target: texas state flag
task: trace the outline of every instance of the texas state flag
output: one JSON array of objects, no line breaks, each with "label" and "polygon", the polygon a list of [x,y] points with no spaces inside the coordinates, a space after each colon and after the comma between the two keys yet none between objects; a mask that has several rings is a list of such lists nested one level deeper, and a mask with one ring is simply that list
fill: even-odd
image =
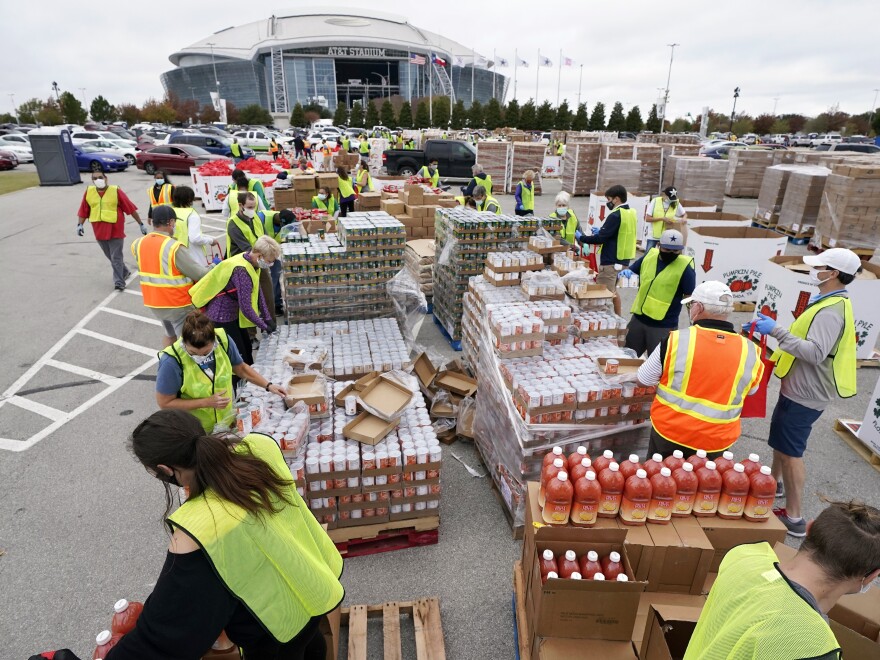
[{"label": "texas state flag", "polygon": [[435,64],[442,66],[446,66],[447,65],[447,61],[435,54],[433,54],[432,57],[432,62]]}]

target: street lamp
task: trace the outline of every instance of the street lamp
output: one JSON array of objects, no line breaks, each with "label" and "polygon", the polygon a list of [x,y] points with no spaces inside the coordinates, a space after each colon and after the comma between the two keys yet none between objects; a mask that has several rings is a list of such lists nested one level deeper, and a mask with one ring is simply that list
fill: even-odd
[{"label": "street lamp", "polygon": [[733,107],[731,114],[730,121],[730,125],[729,132],[732,133],[735,113],[736,102],[740,94],[740,87],[735,87],[733,97],[734,98]]},{"label": "street lamp", "polygon": [[86,88],[77,88],[81,91],[83,99],[84,107],[88,108],[88,103],[86,95]]},{"label": "street lamp", "polygon": [[777,106],[779,99],[779,97],[774,97],[773,100],[774,100],[773,113],[772,113],[774,117],[776,116]]},{"label": "street lamp", "polygon": [[214,46],[217,44],[214,42],[207,42],[207,45],[209,45],[211,50],[211,56],[213,71],[215,79],[215,83],[217,91],[219,95],[219,80],[217,76],[215,60],[214,53]]},{"label": "street lamp", "polygon": [[17,118],[16,119],[18,123],[18,114],[16,106],[14,100],[14,93],[10,93],[7,95],[9,95],[11,102],[13,111],[13,115]]},{"label": "street lamp", "polygon": [[371,75],[377,76],[380,80],[381,95],[384,99],[385,93],[385,87],[387,83],[385,78],[382,74],[371,72],[370,76]]},{"label": "street lamp", "polygon": [[669,95],[669,91],[674,53],[674,48],[681,44],[676,43],[666,44],[671,48],[667,81],[664,98],[663,110],[661,118],[661,133],[665,131],[665,125],[666,107],[668,103]]},{"label": "street lamp", "polygon": [[56,95],[56,100],[60,100],[59,91],[59,86],[57,82],[53,81],[52,84],[52,88]]}]

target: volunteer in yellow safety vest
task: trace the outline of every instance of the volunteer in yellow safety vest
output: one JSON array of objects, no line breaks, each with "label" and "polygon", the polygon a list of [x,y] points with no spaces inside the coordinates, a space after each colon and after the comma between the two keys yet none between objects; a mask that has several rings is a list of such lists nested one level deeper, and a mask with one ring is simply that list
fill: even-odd
[{"label": "volunteer in yellow safety vest", "polygon": [[153,231],[133,242],[130,249],[137,262],[144,306],[151,310],[162,325],[165,333],[164,346],[170,346],[180,334],[187,314],[194,310],[189,292],[192,285],[207,273],[207,263],[193,258],[183,244],[173,238],[175,231],[176,215],[172,207],[163,205],[155,208],[153,218]]},{"label": "volunteer in yellow safety vest", "polygon": [[359,164],[359,168],[356,175],[356,180],[358,189],[358,193],[369,192],[374,192],[375,190],[374,184],[370,174],[368,162],[362,160]]},{"label": "volunteer in yellow safety vest", "polygon": [[605,191],[606,205],[610,212],[606,217],[601,229],[593,227],[591,235],[583,234],[578,230],[576,237],[581,244],[602,246],[600,256],[597,282],[615,293],[614,304],[615,313],[620,315],[621,309],[620,296],[616,293],[618,273],[636,256],[637,213],[627,205],[627,191],[622,185],[614,185]]},{"label": "volunteer in yellow safety vest", "polygon": [[359,139],[359,154],[362,159],[368,158],[370,153],[370,145],[368,139],[366,135],[361,135]]},{"label": "volunteer in yellow safety vest", "polygon": [[681,232],[671,229],[665,231],[659,240],[659,246],[648,250],[644,256],[622,271],[621,275],[629,280],[635,272],[639,277],[639,288],[631,310],[632,315],[628,325],[625,347],[634,350],[639,357],[644,353],[651,354],[660,342],[673,330],[678,328],[682,299],[692,294],[696,285],[696,277],[693,257],[683,255],[684,241]]},{"label": "volunteer in yellow safety vest", "polygon": [[534,215],[534,181],[535,173],[531,170],[526,170],[523,175],[523,180],[517,184],[515,191],[515,201],[516,199],[515,214],[519,216]]},{"label": "volunteer in yellow safety vest", "polygon": [[435,188],[439,186],[439,176],[438,162],[436,159],[432,159],[429,164],[429,165],[421,167],[417,174],[420,178],[429,180],[431,186]]},{"label": "volunteer in yellow safety vest", "polygon": [[472,171],[473,177],[466,187],[462,187],[461,191],[464,196],[469,197],[473,195],[473,191],[478,185],[483,186],[486,190],[487,194],[492,195],[492,177],[484,172],[482,165],[475,163],[472,167]]},{"label": "volunteer in yellow safety vest", "polygon": [[784,658],[808,658],[816,660],[836,660],[842,657],[840,645],[828,622],[827,614],[843,595],[864,593],[880,575],[880,510],[859,502],[832,502],[813,521],[804,541],[796,555],[781,561],[767,542],[736,546],[725,555],[684,655],[684,660],[713,660],[721,658],[743,660],[778,660]]},{"label": "volunteer in yellow safety vest", "polygon": [[272,156],[273,161],[277,161],[277,159],[280,149],[279,145],[277,141],[274,137],[270,137],[269,146],[268,150],[270,156]]},{"label": "volunteer in yellow safety vest", "polygon": [[482,186],[478,186],[474,189],[473,198],[476,204],[476,210],[489,212],[497,215],[501,215],[501,208],[499,203],[495,198],[490,195],[487,195],[486,191]]},{"label": "volunteer in yellow safety vest", "polygon": [[232,173],[232,182],[229,186],[223,205],[221,216],[227,218],[235,215],[238,210],[238,195],[235,193],[248,192],[253,192],[257,197],[259,211],[271,207],[265,196],[265,191],[261,181],[255,178],[249,179],[244,171],[235,168]]},{"label": "volunteer in yellow safety vest", "polygon": [[339,206],[329,187],[323,186],[318,190],[318,194],[312,198],[312,208],[325,211],[332,217],[337,217],[340,211]]},{"label": "volunteer in yellow safety vest", "polygon": [[232,155],[234,163],[236,165],[244,159],[243,152],[241,146],[238,142],[238,138],[233,136],[230,146],[230,151]]},{"label": "volunteer in yellow safety vest", "polygon": [[773,476],[785,486],[777,489],[778,496],[786,498],[786,506],[779,516],[791,535],[802,538],[807,530],[802,515],[802,497],[806,475],[803,455],[813,426],[829,403],[836,397],[847,398],[856,395],[856,332],[852,306],[846,288],[861,270],[861,261],[855,253],[843,248],[833,248],[816,255],[803,257],[804,262],[811,267],[810,280],[818,286],[818,291],[788,330],[778,325],[776,319],[757,312],[756,331],[777,339],[778,346],[772,357],[776,364],[774,374],[781,379],[779,399],[772,416],[767,444],[774,449]]},{"label": "volunteer in yellow safety vest", "polygon": [[212,261],[210,246],[214,245],[219,253],[222,249],[219,239],[203,234],[201,230],[201,219],[199,215],[193,208],[195,196],[194,190],[188,186],[176,186],[172,197],[173,201],[173,207],[176,217],[174,236],[189,252],[193,259],[198,262],[206,265]]},{"label": "volunteer in yellow safety vest", "polygon": [[648,456],[658,453],[665,457],[679,449],[688,457],[701,449],[713,459],[734,444],[741,434],[740,415],[745,396],[756,391],[761,381],[763,367],[757,345],[736,332],[728,319],[733,310],[733,294],[724,282],[708,281],[697,286],[691,297],[682,301],[687,307],[692,326],[671,332],[655,349],[638,371],[638,381],[647,386],[658,386],[650,414],[652,425],[648,448]]},{"label": "volunteer in yellow safety vest", "polygon": [[182,486],[190,495],[172,514],[170,505],[164,512],[172,533],[164,566],[135,626],[109,653],[107,658],[197,658],[207,655],[222,630],[247,658],[325,658],[327,648],[319,626],[324,615],[339,606],[345,594],[339,580],[344,562],[331,540],[299,494],[277,443],[269,436],[254,432],[244,435],[206,434],[195,417],[177,409],[158,411],[139,424],[130,437],[133,452],[147,472],[162,482],[169,503]]},{"label": "volunteer in yellow safety vest", "polygon": [[171,205],[174,187],[171,183],[169,175],[164,171],[157,170],[154,174],[154,184],[148,190],[148,196],[150,203],[148,210],[148,218],[152,218],[152,209],[160,205]]},{"label": "volunteer in yellow safety vest", "polygon": [[646,219],[650,224],[650,231],[647,243],[647,250],[656,247],[662,234],[665,230],[675,228],[674,221],[683,225],[686,221],[686,213],[677,196],[676,187],[668,186],[663,191],[662,195],[655,198],[650,204]]},{"label": "volunteer in yellow safety vest", "polygon": [[[227,257],[234,256],[252,248],[258,238],[266,233],[265,222],[257,215],[256,196],[252,193],[238,193],[240,207],[238,213],[227,221]],[[260,269],[260,286],[266,299],[270,315],[274,318],[276,314],[275,301],[271,276],[268,269]]]},{"label": "volunteer in yellow safety vest", "polygon": [[575,239],[575,235],[578,230],[579,225],[579,221],[574,211],[569,206],[571,199],[569,193],[560,190],[555,199],[555,209],[550,215],[551,218],[559,219],[562,224],[560,234],[561,240],[570,245],[574,246],[579,253],[580,247]]},{"label": "volunteer in yellow safety vest", "polygon": [[162,409],[184,410],[198,418],[205,432],[212,433],[216,427],[229,428],[235,426],[233,399],[233,379],[241,379],[281,396],[285,394],[281,385],[271,383],[243,361],[242,355],[223,329],[217,328],[207,316],[196,309],[185,315],[180,338],[160,352],[156,386],[156,398],[158,406]]},{"label": "volunteer in yellow safety vest", "polygon": [[351,140],[349,136],[346,135],[342,137],[341,146],[342,151],[346,153],[350,152],[351,148]]},{"label": "volunteer in yellow safety vest", "polygon": [[354,188],[354,183],[346,168],[340,166],[337,169],[338,180],[340,216],[345,218],[348,212],[353,212],[356,196]]}]

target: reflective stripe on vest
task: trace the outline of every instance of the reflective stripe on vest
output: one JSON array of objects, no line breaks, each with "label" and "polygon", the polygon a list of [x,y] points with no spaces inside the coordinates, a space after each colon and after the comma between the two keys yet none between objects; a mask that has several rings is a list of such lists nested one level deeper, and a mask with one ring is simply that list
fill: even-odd
[{"label": "reflective stripe on vest", "polygon": [[435,169],[433,176],[429,170],[428,166],[422,166],[419,171],[418,174],[419,177],[430,180],[433,187],[437,187],[439,184],[439,169]]},{"label": "reflective stripe on vest", "polygon": [[134,241],[130,249],[137,260],[144,306],[155,308],[174,308],[187,307],[192,304],[189,292],[193,282],[177,269],[175,261],[176,253],[183,246],[172,237],[160,233],[152,232]]},{"label": "reflective stripe on vest", "polygon": [[639,273],[640,279],[640,286],[630,313],[643,315],[660,322],[664,319],[678,290],[681,279],[687,268],[693,264],[693,259],[679,254],[674,261],[666,265],[658,276],[657,271],[660,252],[658,248],[652,248],[646,254],[642,261]]},{"label": "reflective stripe on vest", "polygon": [[633,209],[618,208],[620,215],[620,223],[617,238],[617,252],[616,257],[618,261],[626,261],[634,258],[636,254],[637,212]]},{"label": "reflective stripe on vest", "polygon": [[[789,328],[791,334],[802,339],[806,338],[813,320],[818,312],[834,305],[843,304],[844,327],[842,334],[830,355],[832,359],[832,373],[838,395],[842,398],[848,398],[856,395],[857,387],[856,355],[857,351],[856,333],[851,301],[847,297],[831,295],[807,307]],[[777,348],[771,358],[776,363],[774,374],[780,378],[785,377],[795,363],[796,357]]]},{"label": "reflective stripe on vest", "polygon": [[89,221],[93,223],[98,222],[116,223],[118,220],[118,186],[108,186],[103,195],[100,195],[96,187],[92,185],[87,190],[85,198],[90,207]]},{"label": "reflective stripe on vest", "polygon": [[327,211],[329,215],[334,215],[338,209],[338,205],[334,196],[330,195],[328,199],[325,201],[320,200],[318,196],[314,196],[312,199],[313,206],[317,209]]},{"label": "reflective stripe on vest", "polygon": [[521,182],[520,186],[522,205],[522,209],[526,211],[530,210],[534,212],[534,183],[531,187],[527,187],[525,182]]},{"label": "reflective stripe on vest", "polygon": [[763,370],[756,345],[739,335],[721,330],[693,326],[670,333],[662,374],[651,410],[651,419],[655,430],[669,441],[693,449],[703,449],[709,452],[721,451],[731,446],[740,436],[740,417],[743,400],[749,391],[759,383]]},{"label": "reflective stripe on vest", "polygon": [[[209,270],[206,275],[192,286],[190,293],[193,305],[199,308],[206,306],[209,302],[229,286],[233,271],[237,267],[243,267],[251,279],[252,287],[250,304],[256,315],[260,317],[259,298],[259,271],[245,258],[244,254],[239,254],[222,261]],[[256,326],[239,311],[239,325],[243,328]],[[240,308],[244,304],[240,295],[236,294]]]},{"label": "reflective stripe on vest", "polygon": [[[653,201],[652,217],[662,216],[669,219],[675,219],[676,213],[676,207],[670,204],[669,208],[664,210],[662,197],[658,197]],[[660,239],[665,228],[665,221],[652,221],[652,239],[656,240]]]},{"label": "reflective stripe on vest", "polygon": [[500,205],[496,199],[491,196],[487,196],[483,201],[482,205],[477,201],[477,211],[484,211],[493,212],[490,205],[494,204],[495,208],[494,213],[499,216],[501,213]]},{"label": "reflective stripe on vest", "polygon": [[839,658],[840,646],[827,622],[792,586],[777,567],[778,558],[766,542],[736,546],[722,560],[718,574],[690,640],[683,660],[713,660],[717,658],[748,660],[759,658],[817,658],[836,651]]},{"label": "reflective stripe on vest", "polygon": [[474,179],[477,185],[482,186],[485,188],[487,195],[492,195],[492,180],[490,175],[484,174],[485,178],[480,178],[479,176],[475,176]]},{"label": "reflective stripe on vest", "polygon": [[159,196],[156,198],[155,191],[155,185],[150,187],[148,190],[151,206],[153,208],[162,205],[171,205],[172,201],[171,197],[172,191],[172,185],[165,183],[160,188]]},{"label": "reflective stripe on vest", "polygon": [[176,361],[181,366],[182,382],[178,397],[185,400],[192,400],[208,398],[219,392],[226,392],[230,400],[226,408],[220,410],[213,408],[198,408],[187,411],[198,418],[206,433],[212,433],[217,424],[228,428],[234,425],[234,413],[232,379],[233,372],[227,349],[230,342],[224,329],[216,328],[215,333],[216,342],[214,352],[215,364],[212,376],[198,365],[184,348],[182,338],[178,338],[176,342],[159,353],[160,360],[163,353]]},{"label": "reflective stripe on vest", "polygon": [[353,184],[351,178],[343,179],[342,177],[338,177],[338,186],[339,190],[340,198],[347,198],[353,196],[354,194]]},{"label": "reflective stripe on vest", "polygon": [[[253,229],[236,214],[229,219],[227,223],[226,242],[226,254],[229,256],[234,243],[231,241],[229,229],[233,222],[240,230],[251,246],[253,246],[257,239],[264,234],[264,228],[261,222],[251,219]],[[257,217],[255,212],[254,218]]]},{"label": "reflective stripe on vest", "polygon": [[[576,244],[575,233],[576,230],[579,226],[579,222],[577,217],[573,210],[569,209],[565,223],[561,232],[561,238],[572,245]],[[550,215],[551,218],[559,218],[559,216],[555,210]]]},{"label": "reflective stripe on vest", "polygon": [[170,526],[181,529],[198,543],[228,590],[243,603],[275,640],[283,644],[294,638],[312,618],[333,610],[344,598],[344,590],[339,580],[344,563],[337,549],[298,493],[278,445],[270,437],[260,434],[249,434],[232,451],[251,454],[266,463],[279,479],[284,480],[283,493],[287,501],[271,497],[276,512],[265,511],[257,516],[222,498],[211,489],[190,498],[167,519]]}]

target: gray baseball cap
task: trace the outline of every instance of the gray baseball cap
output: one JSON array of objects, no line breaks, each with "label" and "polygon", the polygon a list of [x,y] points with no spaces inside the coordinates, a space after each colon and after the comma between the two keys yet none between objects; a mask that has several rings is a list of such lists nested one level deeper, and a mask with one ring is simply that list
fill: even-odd
[{"label": "gray baseball cap", "polygon": [[661,248],[672,250],[683,250],[685,246],[683,236],[679,231],[672,229],[668,229],[662,233],[659,244]]}]

